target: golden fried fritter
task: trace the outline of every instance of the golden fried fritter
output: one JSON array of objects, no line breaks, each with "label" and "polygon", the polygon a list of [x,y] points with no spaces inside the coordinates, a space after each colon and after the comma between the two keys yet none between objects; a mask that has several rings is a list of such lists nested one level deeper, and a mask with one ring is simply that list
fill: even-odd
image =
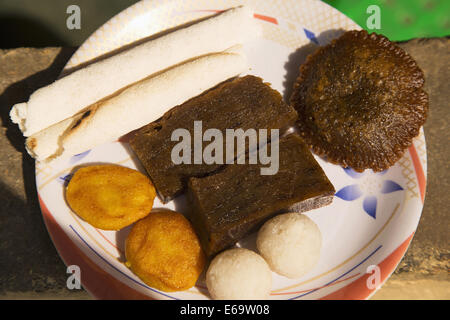
[{"label": "golden fried fritter", "polygon": [[186,290],[194,286],[205,265],[205,258],[198,239],[189,221],[181,214],[173,211],[162,209],[155,209],[147,217],[137,222],[133,227],[126,240],[126,254],[127,264],[136,275],[151,287],[164,291],[169,292]]},{"label": "golden fried fritter", "polygon": [[307,58],[306,62],[300,67],[300,75],[295,84],[291,104],[299,114],[298,127],[303,138],[316,154],[326,157],[331,162],[360,171],[370,168],[376,171],[383,171],[397,162],[418,134],[427,117],[428,107],[428,96],[423,89],[424,81],[423,73],[411,56],[385,37],[374,33],[369,34],[365,31],[348,31],[328,45],[319,49]]},{"label": "golden fried fritter", "polygon": [[69,183],[66,192],[66,198],[69,205],[73,211],[86,221],[95,227],[106,230],[119,230],[143,218],[150,213],[156,195],[156,191],[149,178],[137,171],[128,168],[115,165],[95,165],[82,168],[76,171]]}]

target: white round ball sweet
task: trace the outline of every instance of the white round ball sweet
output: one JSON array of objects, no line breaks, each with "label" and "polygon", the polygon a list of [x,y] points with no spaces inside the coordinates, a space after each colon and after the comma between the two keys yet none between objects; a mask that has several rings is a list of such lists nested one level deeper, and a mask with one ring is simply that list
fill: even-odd
[{"label": "white round ball sweet", "polygon": [[272,274],[270,269],[265,260],[259,255],[251,250],[240,248],[233,248],[225,251],[216,256],[212,261],[206,273],[206,283],[210,294],[213,299],[222,300],[260,300],[267,299],[270,293],[272,281]]},{"label": "white round ball sweet", "polygon": [[288,213],[279,215],[266,222],[259,231],[257,237],[257,248],[261,255],[267,262],[272,270],[281,275],[291,278],[297,278],[302,276],[311,270],[316,265],[319,260],[322,242],[321,232],[316,224],[304,214],[294,213]]}]

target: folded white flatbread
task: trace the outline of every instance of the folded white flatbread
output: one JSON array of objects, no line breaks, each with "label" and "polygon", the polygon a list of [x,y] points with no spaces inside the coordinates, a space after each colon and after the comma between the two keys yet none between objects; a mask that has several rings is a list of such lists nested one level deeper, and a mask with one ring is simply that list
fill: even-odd
[{"label": "folded white flatbread", "polygon": [[182,28],[132,48],[76,71],[33,93],[28,102],[14,105],[10,113],[12,121],[18,124],[24,135],[28,137],[52,125],[70,117],[84,108],[114,93],[120,89],[143,79],[155,73],[192,58],[215,52],[221,52],[235,45],[240,43],[260,32],[259,28],[252,16],[251,10],[246,7],[237,7],[187,27]]},{"label": "folded white flatbread", "polygon": [[26,141],[28,153],[39,161],[48,161],[58,157],[74,155],[88,150],[98,145],[115,140],[127,133],[156,120],[173,107],[183,103],[224,81],[248,70],[246,60],[236,47],[225,52],[211,54],[197,58],[171,68],[141,81],[128,87],[116,95],[93,104],[75,115],[53,125],[30,136]]}]

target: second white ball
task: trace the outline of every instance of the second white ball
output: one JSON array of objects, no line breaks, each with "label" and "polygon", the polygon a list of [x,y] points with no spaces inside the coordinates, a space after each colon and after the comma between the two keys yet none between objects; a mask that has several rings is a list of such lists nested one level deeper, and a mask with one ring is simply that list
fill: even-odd
[{"label": "second white ball", "polygon": [[309,218],[306,215],[297,213],[288,213],[279,215],[266,222],[258,233],[257,240],[257,248],[261,255],[267,262],[272,270],[281,275],[291,278],[297,278],[302,276],[311,270],[317,263],[320,257],[320,253],[322,244],[322,238],[321,233],[317,225]]}]

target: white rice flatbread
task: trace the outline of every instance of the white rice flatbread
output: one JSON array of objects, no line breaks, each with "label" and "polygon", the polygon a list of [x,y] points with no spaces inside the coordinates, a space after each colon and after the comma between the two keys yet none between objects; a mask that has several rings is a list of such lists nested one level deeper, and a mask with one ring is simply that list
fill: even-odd
[{"label": "white rice flatbread", "polygon": [[76,71],[33,93],[28,102],[16,104],[10,112],[11,121],[18,124],[24,135],[28,137],[37,132],[69,117],[90,105],[102,99],[111,95],[120,89],[139,81],[157,72],[161,71],[190,59],[210,53],[221,52],[254,36],[260,32],[259,27],[252,17],[252,11],[246,7],[237,7],[187,27],[182,28],[132,48]]},{"label": "white rice flatbread", "polygon": [[229,51],[207,55],[177,66],[130,86],[117,95],[94,104],[74,116],[64,120],[34,134],[25,141],[28,153],[39,161],[48,161],[58,157],[70,156],[81,153],[106,142],[113,141],[130,132],[158,119],[171,108],[181,104],[226,80],[238,75],[248,70],[246,58],[234,49]]}]

